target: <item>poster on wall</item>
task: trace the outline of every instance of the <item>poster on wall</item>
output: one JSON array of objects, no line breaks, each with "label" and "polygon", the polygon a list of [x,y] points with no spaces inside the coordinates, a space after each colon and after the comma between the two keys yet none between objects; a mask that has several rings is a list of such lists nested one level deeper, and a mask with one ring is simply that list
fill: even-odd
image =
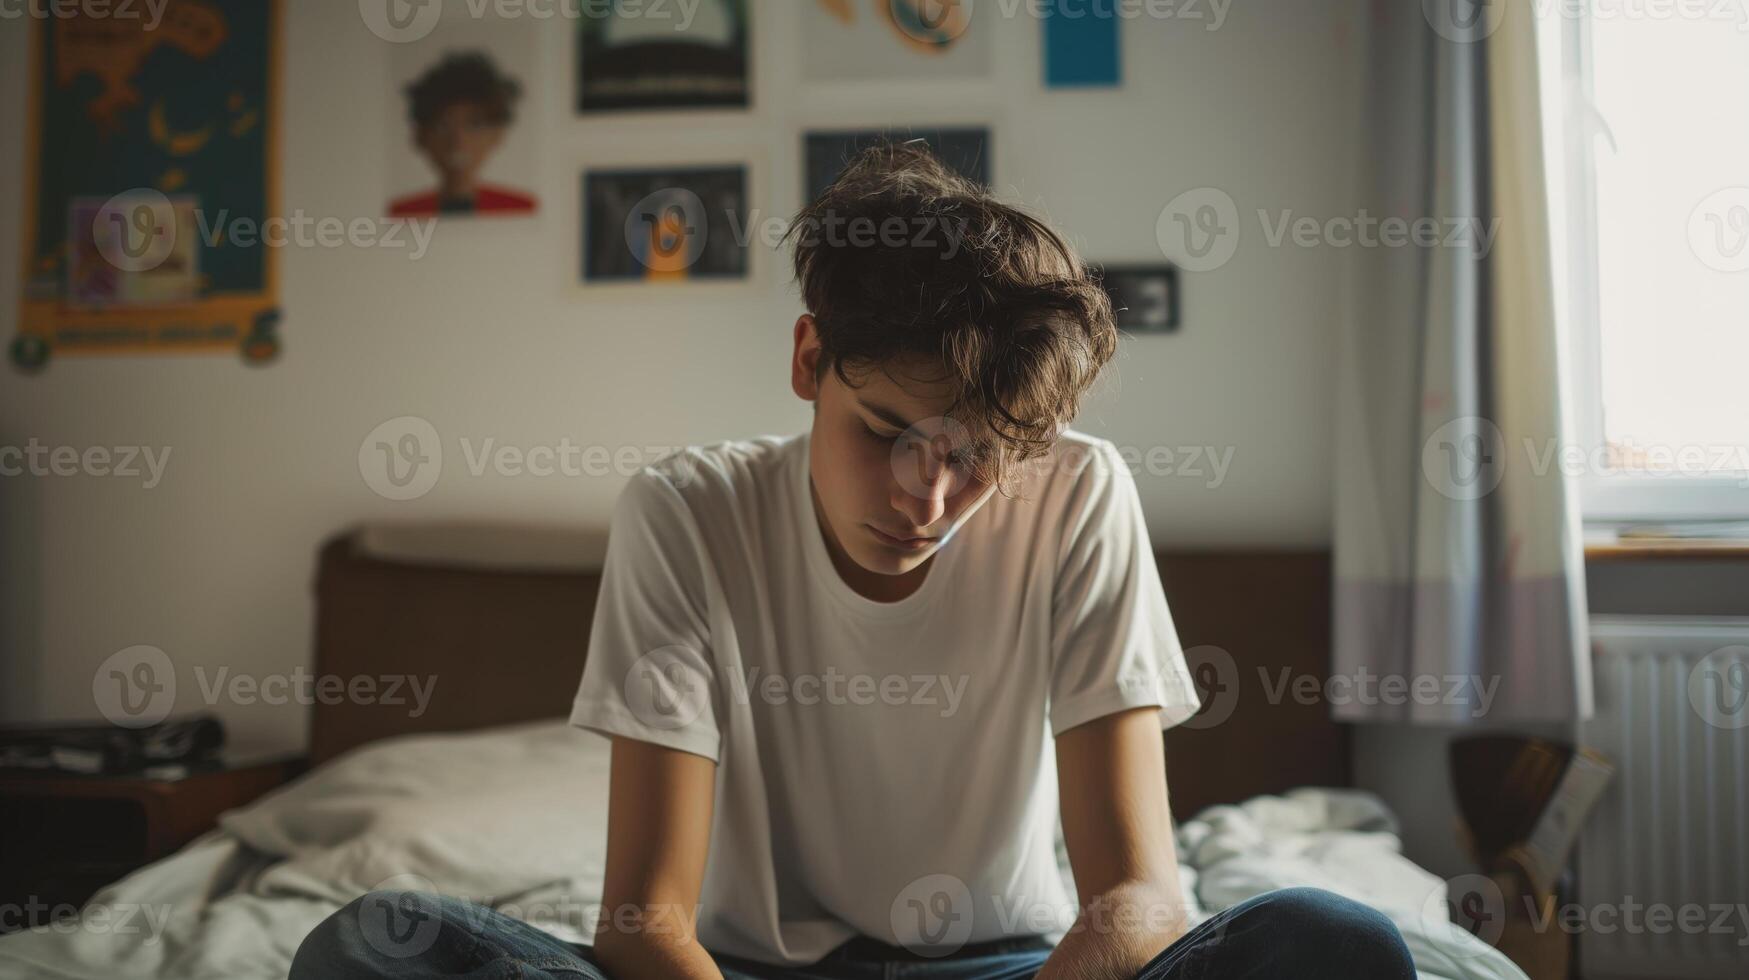
[{"label": "poster on wall", "polygon": [[719,108],[740,108],[749,105],[748,58],[748,0],[692,0],[690,4],[604,5],[601,11],[582,18],[578,29],[577,110],[580,114],[633,110]]},{"label": "poster on wall", "polygon": [[1078,14],[1055,5],[1047,5],[1041,11],[1045,82],[1052,88],[1113,87],[1121,83],[1120,51],[1121,46],[1119,14],[1114,8],[1094,6]]},{"label": "poster on wall", "polygon": [[969,0],[794,0],[801,21],[803,78],[812,81],[863,81],[880,79],[935,80],[982,78],[991,73],[991,33],[987,21],[1001,11],[996,4],[977,4]]},{"label": "poster on wall", "polygon": [[945,164],[961,175],[987,186],[991,180],[988,148],[990,140],[989,129],[981,127],[957,127],[947,128],[907,127],[879,130],[811,131],[804,135],[804,171],[806,178],[806,204],[816,200],[857,153],[881,140],[900,141],[922,139]]},{"label": "poster on wall", "polygon": [[740,165],[654,169],[592,170],[585,173],[583,184],[583,278],[591,282],[679,282],[747,277],[749,220],[746,169]]},{"label": "poster on wall", "polygon": [[455,217],[511,217],[535,215],[537,168],[536,127],[523,121],[538,114],[529,103],[538,36],[524,20],[467,19],[446,22],[418,41],[394,45],[391,63],[395,99],[391,100],[390,141],[387,152],[388,194],[387,215],[399,218]]},{"label": "poster on wall", "polygon": [[133,5],[139,16],[123,17],[120,10],[70,5],[63,16],[37,18],[33,43],[19,318],[9,357],[20,370],[39,370],[55,355],[110,353],[152,354],[235,350],[252,364],[272,360],[280,350],[276,249],[263,244],[277,205],[278,0],[166,0],[153,21],[146,5]]}]

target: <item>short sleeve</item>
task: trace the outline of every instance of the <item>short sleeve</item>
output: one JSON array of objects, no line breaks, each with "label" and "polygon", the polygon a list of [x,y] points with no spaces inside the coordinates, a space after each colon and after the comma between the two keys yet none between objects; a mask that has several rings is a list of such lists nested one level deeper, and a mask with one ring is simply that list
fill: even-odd
[{"label": "short sleeve", "polygon": [[1152,705],[1161,707],[1162,728],[1170,728],[1193,716],[1200,706],[1162,588],[1133,475],[1109,441],[1095,442],[1076,481],[1067,512],[1052,598],[1052,660],[1049,717],[1053,736],[1080,724],[1127,709]]},{"label": "short sleeve", "polygon": [[716,708],[719,688],[709,629],[709,570],[695,519],[674,486],[661,474],[647,468],[633,477],[615,503],[581,684],[571,714],[570,724],[605,735],[631,738],[718,759],[720,739]]}]

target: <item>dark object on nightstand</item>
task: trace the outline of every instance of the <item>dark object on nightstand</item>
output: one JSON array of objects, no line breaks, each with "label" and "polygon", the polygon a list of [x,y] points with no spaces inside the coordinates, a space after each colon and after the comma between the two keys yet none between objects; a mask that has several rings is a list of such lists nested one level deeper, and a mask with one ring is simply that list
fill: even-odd
[{"label": "dark object on nightstand", "polygon": [[300,774],[305,767],[301,758],[200,769],[176,779],[154,779],[141,776],[83,776],[48,772],[0,771],[0,902],[25,911],[22,922],[16,915],[0,925],[0,932],[45,923],[70,914],[104,886],[168,854],[211,829],[220,813],[246,804]]},{"label": "dark object on nightstand", "polygon": [[226,737],[222,722],[212,714],[201,714],[138,728],[100,722],[79,724],[0,726],[0,776],[21,769],[94,775],[120,775],[163,766],[179,766],[187,770],[212,766],[220,760]]}]

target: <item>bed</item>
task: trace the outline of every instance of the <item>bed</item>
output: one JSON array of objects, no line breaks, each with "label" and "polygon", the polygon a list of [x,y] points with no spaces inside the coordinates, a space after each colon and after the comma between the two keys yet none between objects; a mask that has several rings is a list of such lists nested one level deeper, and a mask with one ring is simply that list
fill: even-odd
[{"label": "bed", "polygon": [[[580,673],[603,543],[592,534],[497,527],[378,526],[349,531],[324,544],[317,563],[315,671],[319,674],[436,676],[429,706],[416,718],[404,705],[314,704],[308,774],[223,818],[216,830],[99,892],[81,922],[0,937],[0,980],[115,980],[119,978],[283,978],[299,940],[321,919],[364,891],[380,888],[431,889],[482,901],[571,941],[583,941],[599,897],[605,844],[606,740],[563,724]],[[1490,980],[1524,976],[1493,948],[1446,923],[1445,883],[1401,856],[1394,818],[1374,797],[1348,787],[1347,733],[1315,707],[1267,704],[1255,686],[1284,668],[1323,674],[1328,665],[1328,559],[1320,553],[1161,554],[1162,576],[1187,650],[1214,643],[1238,667],[1210,680],[1232,688],[1231,723],[1169,732],[1168,765],[1185,885],[1200,917],[1277,886],[1318,885],[1367,901],[1398,921],[1423,976]],[[1074,893],[1059,835],[1059,868]]]}]

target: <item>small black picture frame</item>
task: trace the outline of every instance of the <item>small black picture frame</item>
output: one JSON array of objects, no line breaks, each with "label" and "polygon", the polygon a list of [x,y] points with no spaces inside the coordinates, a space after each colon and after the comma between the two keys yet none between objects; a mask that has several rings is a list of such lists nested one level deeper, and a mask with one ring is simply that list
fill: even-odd
[{"label": "small black picture frame", "polygon": [[1136,333],[1175,333],[1181,325],[1180,281],[1178,267],[1168,264],[1106,264],[1095,269],[1111,299],[1117,326],[1121,330]]}]

